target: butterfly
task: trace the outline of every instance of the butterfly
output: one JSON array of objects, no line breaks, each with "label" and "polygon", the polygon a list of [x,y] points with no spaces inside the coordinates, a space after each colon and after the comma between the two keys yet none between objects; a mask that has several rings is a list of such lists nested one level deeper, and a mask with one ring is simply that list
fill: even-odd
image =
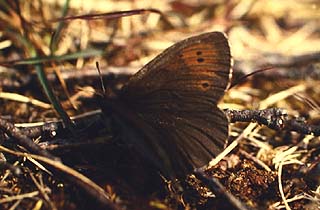
[{"label": "butterfly", "polygon": [[222,32],[210,32],[188,38],[177,43],[167,49],[157,56],[129,79],[116,96],[104,98],[101,106],[104,113],[111,115],[116,121],[126,142],[134,147],[137,153],[158,168],[163,175],[171,179],[185,175],[195,169],[204,166],[214,157],[222,151],[228,134],[228,122],[225,115],[216,105],[229,87],[232,73],[232,59],[227,38]]}]

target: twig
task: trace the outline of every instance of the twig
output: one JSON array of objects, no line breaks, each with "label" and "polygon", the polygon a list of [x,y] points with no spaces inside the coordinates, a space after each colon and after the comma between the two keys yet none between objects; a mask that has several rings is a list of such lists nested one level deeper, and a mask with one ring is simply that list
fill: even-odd
[{"label": "twig", "polygon": [[35,144],[32,140],[13,124],[4,119],[0,118],[0,130],[1,130],[7,134],[9,136],[13,138],[21,145],[31,152],[37,154],[56,160],[60,160],[60,159],[54,156],[47,151],[42,149],[39,145]]},{"label": "twig", "polygon": [[[43,136],[55,136],[56,133],[65,132],[65,128],[62,122],[62,120],[53,120],[55,121],[47,122],[25,123],[19,123],[15,124],[15,126],[20,128],[27,136],[34,138],[34,137]],[[88,125],[98,124],[103,125],[102,115],[101,110],[94,110],[77,116],[71,117],[72,121],[74,121],[76,130],[80,130],[84,128],[82,127],[88,127]]]},{"label": "twig", "polygon": [[268,127],[273,129],[280,130],[283,126],[283,119],[286,115],[286,114],[282,109],[274,108],[270,108],[272,109],[258,110],[225,110],[227,117],[231,123],[238,122],[255,122],[268,126]]},{"label": "twig", "polygon": [[316,136],[320,136],[320,126],[310,125],[306,124],[302,121],[291,119],[292,120],[285,121],[284,128],[284,129],[289,130],[295,131],[302,134],[308,134]]},{"label": "twig", "polygon": [[210,177],[207,175],[205,173],[202,169],[195,169],[194,174],[195,172],[196,177],[202,181],[208,186],[211,191],[223,196],[223,197],[227,199],[232,206],[239,210],[249,210],[250,208],[248,207],[239,200],[229,192],[225,189],[225,188],[219,181],[219,180],[213,177]]},{"label": "twig", "polygon": [[226,115],[231,123],[236,122],[256,122],[267,126],[272,129],[276,130],[280,130],[295,131],[302,134],[314,135],[315,136],[320,136],[320,126],[316,126],[307,124],[299,118],[295,118],[291,119],[289,117],[283,109],[275,108],[268,108],[270,109],[258,110],[225,110]]}]

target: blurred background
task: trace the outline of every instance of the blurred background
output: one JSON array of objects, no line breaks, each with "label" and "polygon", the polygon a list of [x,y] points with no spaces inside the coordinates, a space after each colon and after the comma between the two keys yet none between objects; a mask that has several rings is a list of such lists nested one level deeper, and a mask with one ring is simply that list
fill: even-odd
[{"label": "blurred background", "polygon": [[[222,31],[228,36],[234,61],[234,81],[240,83],[227,92],[219,106],[223,108],[236,109],[261,109],[269,107],[285,108],[290,116],[301,116],[311,124],[319,125],[320,117],[320,69],[320,0],[215,0],[164,0],[160,1],[138,0],[26,0],[22,1],[0,0],[0,115],[16,123],[29,123],[59,119],[67,113],[70,117],[100,108],[96,105],[88,102],[95,91],[102,91],[96,64],[98,62],[107,86],[121,87],[127,79],[149,61],[166,48],[187,37],[211,31]],[[258,176],[267,180],[262,186],[249,188],[253,193],[242,192],[243,183],[238,182],[240,188],[232,188],[234,182],[225,177],[238,172],[225,170],[220,172],[230,190],[248,204],[256,207],[261,204],[271,209],[289,208],[282,203],[274,176],[277,172],[273,158],[304,139],[306,136],[287,132],[277,133],[256,125],[241,147],[255,157],[269,165],[272,172]],[[116,202],[131,209],[169,209],[184,208],[215,209],[209,198],[198,192],[185,192],[178,196],[172,191],[149,189],[150,194],[140,194],[133,190],[137,185],[143,186],[144,175],[140,179],[132,178],[137,184],[133,187],[117,180],[110,182],[103,180],[104,188]],[[306,175],[293,166],[285,178],[287,196],[297,198],[297,202],[291,205],[291,209],[309,209],[319,207],[319,174],[315,172]],[[36,194],[30,202],[22,201],[19,209],[53,209],[55,205],[62,209],[75,209],[80,206],[82,194],[68,184],[66,189],[62,190],[60,181],[47,175],[44,179],[53,190],[50,195],[54,205]],[[6,209],[18,204],[1,200],[8,196],[30,191],[36,188],[28,175],[24,181],[0,174],[5,187],[0,186],[0,190],[7,191],[0,199]],[[317,148],[303,152],[306,147],[298,149],[299,156],[293,156],[306,164],[317,164],[313,162],[320,156]],[[82,161],[80,169],[96,178],[101,171],[92,170],[92,166],[85,165],[80,153],[76,157]],[[231,138],[239,136],[246,126],[231,125]],[[244,81],[237,80],[244,75],[266,68],[272,69],[255,74]],[[242,177],[249,177],[244,172],[250,167],[241,164]],[[238,149],[232,160],[243,160]],[[193,198],[186,201],[183,197],[186,194]],[[127,167],[121,176],[125,176],[129,173]],[[313,198],[316,205],[307,206]],[[228,159],[224,163],[229,166],[233,162]],[[118,156],[116,163],[131,164],[122,162]],[[318,137],[309,137],[315,141],[319,141]],[[275,144],[269,144],[267,140],[272,140]],[[267,196],[269,186],[273,188]],[[8,188],[17,190],[9,193]],[[72,201],[65,202],[70,196]],[[33,171],[40,172],[32,166]]]}]

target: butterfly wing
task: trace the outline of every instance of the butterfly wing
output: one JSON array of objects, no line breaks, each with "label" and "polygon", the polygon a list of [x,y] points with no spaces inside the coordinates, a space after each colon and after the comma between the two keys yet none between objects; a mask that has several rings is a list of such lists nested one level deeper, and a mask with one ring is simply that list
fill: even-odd
[{"label": "butterfly wing", "polygon": [[[160,148],[162,152],[156,155],[160,156],[159,159],[170,159],[172,167],[184,173],[196,167],[200,167],[206,164],[223,149],[223,146],[228,133],[228,123],[224,114],[217,108],[217,104],[223,95],[230,82],[232,61],[228,42],[226,37],[221,32],[212,32],[197,36],[181,41],[169,48],[159,55],[144,67],[129,80],[128,84],[123,87],[120,94],[120,98],[133,113],[135,113],[155,135],[151,134],[154,138],[145,141],[156,141],[150,149],[156,151]],[[145,144],[145,142],[140,142],[140,144]]]}]

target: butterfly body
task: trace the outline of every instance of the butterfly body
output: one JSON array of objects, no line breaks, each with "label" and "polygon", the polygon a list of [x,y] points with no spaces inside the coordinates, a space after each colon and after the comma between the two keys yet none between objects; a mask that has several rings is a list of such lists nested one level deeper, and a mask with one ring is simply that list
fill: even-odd
[{"label": "butterfly body", "polygon": [[[129,80],[127,84],[123,87],[115,100],[106,99],[103,109],[117,117],[140,134],[136,137],[129,140],[139,153],[155,165],[163,173],[170,178],[182,175],[192,171],[192,169],[204,166],[214,157],[221,152],[228,134],[228,122],[223,112],[217,108],[217,104],[222,97],[230,82],[232,62],[228,42],[225,36],[219,32],[211,32],[192,37],[177,43],[163,52],[145,66]],[[130,139],[129,135],[125,140]]]}]

